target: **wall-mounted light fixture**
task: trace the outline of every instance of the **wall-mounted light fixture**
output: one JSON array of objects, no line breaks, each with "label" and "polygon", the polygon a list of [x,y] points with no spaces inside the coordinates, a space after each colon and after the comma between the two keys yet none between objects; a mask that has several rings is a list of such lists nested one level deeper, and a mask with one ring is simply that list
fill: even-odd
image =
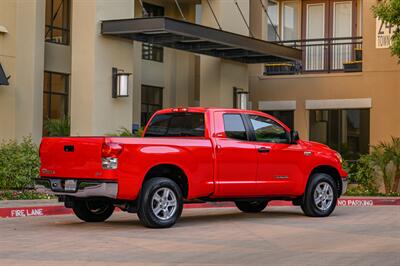
[{"label": "wall-mounted light fixture", "polygon": [[128,85],[129,75],[131,75],[131,73],[127,73],[122,70],[121,70],[114,67],[112,69],[112,96],[113,98],[122,97],[127,97],[129,96],[128,91]]},{"label": "wall-mounted light fixture", "polygon": [[10,76],[6,76],[6,75],[1,64],[0,62],[0,85],[9,85],[8,79],[9,81]]},{"label": "wall-mounted light fixture", "polygon": [[8,33],[8,31],[6,27],[2,25],[0,25],[0,34],[4,34]]},{"label": "wall-mounted light fixture", "polygon": [[244,109],[248,109],[249,92],[241,88],[233,87],[234,93],[234,106],[235,108]]}]

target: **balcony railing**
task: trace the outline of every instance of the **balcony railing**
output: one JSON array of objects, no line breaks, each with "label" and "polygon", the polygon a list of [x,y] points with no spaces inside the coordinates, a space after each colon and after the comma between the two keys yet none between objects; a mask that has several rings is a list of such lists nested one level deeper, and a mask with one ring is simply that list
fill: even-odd
[{"label": "balcony railing", "polygon": [[278,62],[265,65],[265,74],[270,75],[286,74],[309,73],[351,72],[358,72],[362,71],[362,37],[350,37],[346,38],[328,38],[318,39],[292,40],[277,42],[279,44],[303,50],[303,59],[300,63],[288,62]]}]

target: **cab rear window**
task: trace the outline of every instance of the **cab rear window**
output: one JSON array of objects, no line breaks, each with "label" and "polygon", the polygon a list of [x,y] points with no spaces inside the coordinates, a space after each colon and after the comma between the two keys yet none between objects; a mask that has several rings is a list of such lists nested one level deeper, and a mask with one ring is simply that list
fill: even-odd
[{"label": "cab rear window", "polygon": [[151,120],[144,137],[170,137],[185,136],[204,137],[205,128],[204,121],[204,113],[179,112],[181,113],[175,113],[161,114],[157,115]]}]

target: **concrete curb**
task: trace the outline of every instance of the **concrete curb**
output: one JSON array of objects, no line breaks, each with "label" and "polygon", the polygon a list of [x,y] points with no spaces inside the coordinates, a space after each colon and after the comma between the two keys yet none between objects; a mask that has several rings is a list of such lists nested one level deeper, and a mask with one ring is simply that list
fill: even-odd
[{"label": "concrete curb", "polygon": [[[17,205],[4,208],[0,207],[0,218],[9,218],[24,217],[39,216],[62,215],[71,214],[73,210],[65,208],[62,204],[56,204],[48,202],[35,201],[31,206],[21,206],[21,201],[10,202],[5,205]],[[350,197],[342,197],[337,201],[337,206],[342,207],[364,207],[387,206],[400,206],[400,197]],[[236,207],[232,202],[219,202],[217,203],[203,203],[185,204],[185,209],[204,208],[225,208]],[[268,206],[293,206],[289,201],[272,201]]]}]

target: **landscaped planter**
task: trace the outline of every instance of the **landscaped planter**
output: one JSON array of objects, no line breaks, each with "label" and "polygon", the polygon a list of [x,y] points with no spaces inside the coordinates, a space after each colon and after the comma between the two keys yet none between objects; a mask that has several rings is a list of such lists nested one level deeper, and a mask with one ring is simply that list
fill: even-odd
[{"label": "landscaped planter", "polygon": [[361,72],[362,70],[362,61],[351,61],[349,62],[343,63],[344,71],[345,72]]},{"label": "landscaped planter", "polygon": [[267,75],[287,75],[294,74],[297,72],[296,67],[294,64],[286,63],[271,63],[269,64],[265,64],[265,70],[264,74]]}]

